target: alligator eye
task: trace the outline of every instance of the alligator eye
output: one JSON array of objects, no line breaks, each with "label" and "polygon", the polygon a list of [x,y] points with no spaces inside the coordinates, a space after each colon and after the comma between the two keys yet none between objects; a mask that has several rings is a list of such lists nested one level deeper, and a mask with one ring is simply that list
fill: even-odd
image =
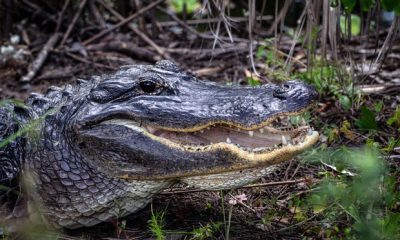
[{"label": "alligator eye", "polygon": [[139,84],[139,85],[141,89],[144,93],[150,93],[148,94],[154,93],[157,89],[157,88],[159,85],[153,81],[145,80],[146,81],[141,81]]}]

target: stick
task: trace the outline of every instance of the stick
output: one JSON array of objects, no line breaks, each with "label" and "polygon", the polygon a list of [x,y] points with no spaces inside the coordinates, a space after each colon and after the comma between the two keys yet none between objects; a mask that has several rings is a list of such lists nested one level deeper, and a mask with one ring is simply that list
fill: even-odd
[{"label": "stick", "polygon": [[[186,20],[185,24],[190,25],[207,24],[214,23],[220,21],[220,18],[209,18],[207,19],[194,19]],[[158,25],[162,27],[170,27],[174,26],[179,25],[176,21],[161,21],[163,22],[158,22]],[[230,20],[235,23],[246,22],[248,21],[248,17],[230,17]],[[259,20],[270,20],[274,17],[267,15],[263,16],[258,17]],[[150,28],[152,24],[150,23],[149,23],[145,26],[148,28]]]},{"label": "stick", "polygon": [[147,11],[155,7],[159,4],[165,0],[157,0],[152,3],[141,9],[124,20],[119,22],[119,23],[110,28],[99,33],[83,42],[84,47],[85,46],[102,37],[120,27],[125,25],[130,22],[134,19],[138,17]]},{"label": "stick", "polygon": [[[253,188],[258,187],[275,186],[282,185],[295,184],[309,181],[309,179],[303,179],[292,180],[276,182],[265,183],[246,185],[238,188]],[[209,191],[210,190],[199,189],[181,190],[177,190],[173,189],[171,190],[162,192],[161,194],[166,195],[173,194],[188,193],[192,193]],[[220,190],[216,190],[214,191],[218,191]]]},{"label": "stick", "polygon": [[93,66],[107,69],[113,71],[115,71],[117,68],[110,66],[99,63],[93,62],[86,59],[78,56],[69,52],[65,52],[66,55],[75,60],[81,62],[85,63],[89,65],[93,65]]},{"label": "stick", "polygon": [[[135,27],[130,24],[127,26],[137,35],[144,41],[155,49],[157,53],[166,59],[170,59],[170,56],[163,50],[153,41],[145,34]],[[102,1],[97,1],[112,14],[116,17],[121,21],[123,21],[126,19],[122,16],[112,8],[109,4]]]},{"label": "stick", "polygon": [[70,0],[66,0],[60,13],[57,21],[57,24],[55,32],[58,32],[60,30],[61,24],[63,17],[64,14],[70,2]]},{"label": "stick", "polygon": [[37,57],[31,64],[28,69],[29,69],[27,74],[21,78],[21,82],[30,82],[40,69],[47,58],[50,51],[55,45],[58,41],[60,37],[60,33],[55,33],[47,42],[44,46],[40,53],[39,53]]},{"label": "stick", "polygon": [[60,46],[64,45],[65,42],[69,36],[77,21],[87,1],[88,0],[83,0],[80,5],[78,11],[75,15],[72,21],[63,37],[62,42],[61,40]]}]

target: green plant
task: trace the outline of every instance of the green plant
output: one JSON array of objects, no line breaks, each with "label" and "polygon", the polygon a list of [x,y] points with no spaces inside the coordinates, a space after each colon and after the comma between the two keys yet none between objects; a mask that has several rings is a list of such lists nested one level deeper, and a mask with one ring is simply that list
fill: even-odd
[{"label": "green plant", "polygon": [[149,221],[148,220],[150,230],[155,238],[158,240],[162,240],[166,239],[166,234],[164,229],[165,225],[165,212],[154,212],[151,204],[151,217]]},{"label": "green plant", "polygon": [[269,39],[265,39],[263,43],[260,44],[257,48],[256,54],[256,58],[261,61],[263,60],[265,61],[264,74],[265,74],[269,77],[278,80],[290,80],[291,78],[290,74],[286,71],[285,66],[285,62],[281,52],[273,47],[273,40]]},{"label": "green plant", "polygon": [[376,120],[375,119],[375,115],[368,107],[364,106],[362,106],[361,109],[361,114],[360,118],[356,120],[355,124],[359,129],[364,130],[378,130],[378,125]]},{"label": "green plant", "polygon": [[256,86],[259,86],[261,84],[259,80],[251,77],[247,77],[246,80],[247,78],[247,84],[250,86],[254,86],[252,87]]},{"label": "green plant", "polygon": [[306,72],[294,74],[294,77],[302,79],[307,82],[313,85],[316,89],[319,94],[326,96],[332,95],[337,98],[343,109],[347,111],[355,104],[361,101],[361,96],[360,92],[356,90],[353,86],[353,79],[350,73],[346,71],[340,66],[321,61],[316,61],[314,65],[310,66]]},{"label": "green plant", "polygon": [[222,225],[222,222],[218,222],[214,223],[209,223],[204,226],[202,226],[198,228],[193,229],[193,230],[190,234],[193,236],[189,239],[196,240],[202,240],[209,239],[213,237],[217,231],[219,231]]},{"label": "green plant", "polygon": [[[350,31],[352,36],[355,36],[360,34],[361,30],[361,20],[359,16],[352,14],[350,15],[351,27]],[[341,16],[340,19],[340,28],[342,32],[346,32],[347,26],[347,19],[345,16]]]},{"label": "green plant", "polygon": [[393,125],[400,128],[400,107],[397,107],[395,112],[394,112],[393,116],[388,119],[387,122],[388,125],[391,126]]},{"label": "green plant", "polygon": [[173,10],[178,13],[182,13],[184,9],[184,5],[186,8],[186,12],[188,13],[192,13],[196,11],[201,7],[200,3],[196,0],[169,0],[169,3]]},{"label": "green plant", "polygon": [[220,192],[221,200],[221,204],[223,215],[223,221],[225,232],[225,240],[229,240],[230,227],[232,214],[233,206],[233,204],[230,204],[229,210],[228,213],[228,219],[226,216],[225,209],[224,196],[224,192],[222,189]]},{"label": "green plant", "polygon": [[[385,10],[388,11],[393,11],[398,15],[400,15],[400,1],[396,0],[380,0],[380,2]],[[350,14],[353,10],[356,5],[357,1],[358,0],[341,0],[342,3],[344,7],[346,13]],[[361,6],[363,11],[367,11],[371,8],[376,4],[376,0],[359,0]]]},{"label": "green plant", "polygon": [[308,198],[305,208],[309,207],[315,212],[322,213],[322,221],[321,229],[324,229],[325,237],[333,237],[332,234],[339,239],[400,239],[400,213],[394,211],[400,199],[400,194],[396,190],[395,179],[388,170],[377,149],[373,147],[367,147],[361,150],[352,150],[344,148],[330,152],[326,151],[318,154],[320,159],[336,166],[338,172],[343,172],[342,169],[349,170],[346,172],[355,172],[354,176],[338,174],[327,174],[322,184],[320,184]]}]

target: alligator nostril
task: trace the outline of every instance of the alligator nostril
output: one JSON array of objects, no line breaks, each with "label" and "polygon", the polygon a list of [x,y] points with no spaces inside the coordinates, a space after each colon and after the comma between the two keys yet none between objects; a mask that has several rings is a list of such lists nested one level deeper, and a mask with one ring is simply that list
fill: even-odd
[{"label": "alligator nostril", "polygon": [[283,100],[287,98],[287,94],[285,90],[284,92],[282,89],[277,89],[273,92],[273,96],[276,98]]},{"label": "alligator nostril", "polygon": [[78,146],[81,150],[82,149],[86,148],[86,144],[84,142],[80,142],[79,144],[78,142]]}]

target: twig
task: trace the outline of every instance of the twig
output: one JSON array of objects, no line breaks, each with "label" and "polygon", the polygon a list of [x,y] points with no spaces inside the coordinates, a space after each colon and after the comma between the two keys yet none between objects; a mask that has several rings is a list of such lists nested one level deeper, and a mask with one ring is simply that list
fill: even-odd
[{"label": "twig", "polygon": [[[213,23],[220,21],[220,18],[208,18],[206,19],[193,19],[187,20],[184,22],[188,25],[208,24]],[[179,25],[176,21],[161,21],[163,22],[158,22],[158,25],[162,27],[170,27],[174,26]],[[246,22],[248,21],[248,17],[230,17],[230,20],[235,23]],[[266,16],[261,16],[257,17],[257,20],[261,20],[266,21],[271,20],[274,18],[273,17],[269,15],[264,15]],[[152,24],[150,23],[145,26],[148,28],[152,27]]]},{"label": "twig", "polygon": [[55,31],[56,33],[59,32],[61,25],[61,21],[62,23],[63,16],[70,2],[70,0],[66,0],[60,13],[59,12],[59,17],[58,17],[56,29]]},{"label": "twig", "polygon": [[156,1],[155,1],[143,8],[138,11],[127,18],[124,19],[126,20],[121,21],[115,25],[110,28],[99,33],[83,42],[84,47],[85,46],[102,37],[118,28],[127,24],[147,11],[155,7],[159,4],[166,0],[158,0]]},{"label": "twig", "polygon": [[[157,9],[168,15],[171,19],[175,21],[184,28],[188,31],[197,36],[201,38],[214,40],[215,38],[215,36],[197,32],[196,30],[184,22],[180,19],[173,13],[167,10],[160,7],[157,7]],[[245,43],[251,42],[247,39],[235,37],[228,37],[218,36],[218,39],[231,42],[247,42]],[[253,44],[257,44],[258,43],[257,41],[253,41]]]},{"label": "twig", "polygon": [[386,92],[390,92],[388,91],[392,90],[396,93],[400,93],[400,84],[398,83],[386,83],[384,84],[379,84],[361,85],[356,86],[354,87],[362,92],[360,93],[367,94],[380,94]]},{"label": "twig", "polygon": [[20,5],[23,6],[24,4],[30,7],[31,9],[35,10],[37,14],[41,15],[51,21],[55,23],[57,23],[57,20],[51,15],[44,11],[37,5],[27,0],[22,0],[23,3],[25,3]]},{"label": "twig", "polygon": [[[145,34],[142,32],[136,27],[135,27],[131,24],[129,24],[128,27],[137,35],[144,41],[155,49],[157,53],[161,56],[166,59],[170,59],[170,56],[162,49],[153,41]],[[126,19],[122,16],[117,12],[108,4],[103,1],[97,1],[112,14],[116,17],[121,21],[123,21]]]},{"label": "twig", "polygon": [[290,5],[292,1],[293,0],[288,0],[290,1],[285,1],[283,6],[279,13],[276,17],[275,21],[273,23],[267,31],[267,33],[268,35],[272,34],[272,33],[277,27],[280,22],[284,20]]},{"label": "twig", "polygon": [[66,55],[75,60],[81,62],[98,67],[103,68],[110,70],[111,70],[115,71],[117,68],[110,66],[94,62],[88,60],[84,58],[78,56],[69,52],[65,52]]},{"label": "twig", "polygon": [[91,13],[95,19],[97,23],[101,26],[102,29],[106,29],[107,27],[106,21],[104,19],[102,15],[99,11],[95,4],[95,2],[94,0],[90,0],[89,3],[89,8],[91,9]]},{"label": "twig", "polygon": [[[264,187],[270,186],[287,185],[300,183],[309,181],[309,179],[303,179],[305,178],[301,179],[291,180],[286,181],[274,182],[265,183],[255,184],[246,185],[238,188],[239,189],[247,188]],[[180,190],[175,190],[180,188],[178,188],[174,189],[171,189],[167,191],[162,192],[161,194],[167,195],[172,194],[191,193],[201,192],[208,191],[220,191],[218,190],[210,190],[198,189]]]},{"label": "twig", "polygon": [[40,69],[47,58],[50,51],[58,41],[60,36],[60,34],[59,33],[55,33],[47,42],[42,49],[35,60],[33,61],[29,67],[28,73],[24,76],[21,78],[21,82],[30,82]]},{"label": "twig", "polygon": [[250,41],[248,45],[249,47],[249,54],[251,66],[253,71],[256,76],[260,76],[261,75],[257,72],[254,61],[253,40],[253,30],[254,26],[253,26],[256,13],[255,7],[256,8],[255,0],[249,0],[248,3],[250,15],[249,13],[249,22],[248,27],[249,39]]},{"label": "twig", "polygon": [[385,58],[390,48],[391,48],[398,31],[398,28],[400,24],[400,17],[398,16],[396,16],[389,30],[388,31],[388,35],[387,35],[383,45],[382,46],[379,52],[377,57],[374,62],[374,63],[379,65],[379,70],[382,65]]},{"label": "twig", "polygon": [[87,1],[88,0],[84,0],[80,3],[78,11],[75,15],[72,21],[63,37],[62,42],[61,40],[60,46],[63,46],[66,41],[68,38],[78,19]]},{"label": "twig", "polygon": [[141,48],[137,46],[131,42],[127,42],[116,40],[108,42],[104,41],[98,44],[93,44],[88,46],[86,50],[93,51],[100,50],[104,51],[115,52],[121,53],[132,58],[137,59],[142,59],[146,61],[153,62],[157,60],[154,55],[154,53],[150,51],[146,48]]}]

